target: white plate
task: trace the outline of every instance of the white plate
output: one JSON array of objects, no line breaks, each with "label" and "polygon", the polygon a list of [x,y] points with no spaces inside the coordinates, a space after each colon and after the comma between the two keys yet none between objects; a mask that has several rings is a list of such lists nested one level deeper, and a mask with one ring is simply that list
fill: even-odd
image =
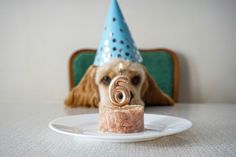
[{"label": "white plate", "polygon": [[188,120],[181,118],[170,116],[165,115],[145,114],[144,117],[145,131],[138,133],[121,134],[107,133],[102,133],[98,131],[98,114],[83,114],[81,115],[69,116],[58,118],[54,120],[49,123],[49,127],[53,130],[60,133],[81,137],[85,139],[92,139],[105,141],[116,142],[130,142],[143,141],[152,140],[160,137],[174,134],[179,133],[188,129],[192,126],[192,123]]}]

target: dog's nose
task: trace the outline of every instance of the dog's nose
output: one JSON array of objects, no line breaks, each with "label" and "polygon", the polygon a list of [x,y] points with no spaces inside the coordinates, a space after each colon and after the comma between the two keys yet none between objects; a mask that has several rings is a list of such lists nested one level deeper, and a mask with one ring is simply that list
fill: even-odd
[{"label": "dog's nose", "polygon": [[132,100],[134,96],[134,95],[131,91],[130,93],[131,97]]}]

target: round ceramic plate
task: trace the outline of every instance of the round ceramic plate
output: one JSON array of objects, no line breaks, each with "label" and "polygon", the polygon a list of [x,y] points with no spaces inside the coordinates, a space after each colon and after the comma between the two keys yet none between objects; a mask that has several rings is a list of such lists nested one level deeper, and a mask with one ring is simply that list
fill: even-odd
[{"label": "round ceramic plate", "polygon": [[83,114],[81,115],[69,116],[58,118],[54,120],[49,123],[49,127],[53,130],[60,133],[81,137],[85,139],[90,139],[106,141],[113,142],[130,142],[143,141],[152,140],[163,136],[172,135],[184,131],[188,129],[192,126],[192,123],[188,120],[181,118],[170,116],[165,115],[145,114],[144,117],[144,122],[145,128],[143,132],[135,133],[122,134],[108,133],[102,133],[98,131],[98,114]]}]

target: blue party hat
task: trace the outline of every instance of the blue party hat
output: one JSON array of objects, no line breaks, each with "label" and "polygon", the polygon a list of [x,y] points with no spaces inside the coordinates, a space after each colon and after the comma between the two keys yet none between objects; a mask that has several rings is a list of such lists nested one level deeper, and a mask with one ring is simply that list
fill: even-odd
[{"label": "blue party hat", "polygon": [[117,58],[123,60],[128,60],[134,62],[140,63],[143,61],[142,57],[140,53],[136,47],[133,39],[124,18],[119,6],[116,0],[112,0],[110,8],[107,17],[102,38],[99,45],[94,62],[94,65],[98,66],[102,66],[103,64],[108,62],[113,58]]}]

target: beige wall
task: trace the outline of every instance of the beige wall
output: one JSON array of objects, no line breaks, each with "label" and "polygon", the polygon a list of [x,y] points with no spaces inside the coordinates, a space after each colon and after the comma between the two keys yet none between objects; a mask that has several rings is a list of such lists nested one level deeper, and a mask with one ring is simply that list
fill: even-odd
[{"label": "beige wall", "polygon": [[[0,0],[0,101],[24,101],[28,100],[49,101],[61,101],[66,95],[68,91],[67,61],[71,53],[80,48],[96,48],[100,39],[105,18],[109,2],[108,0]],[[170,48],[178,52],[181,64],[181,74],[180,101],[189,102],[236,103],[236,5],[236,1],[232,0],[145,0],[118,0],[137,44],[139,48],[148,48],[165,47]]]}]

